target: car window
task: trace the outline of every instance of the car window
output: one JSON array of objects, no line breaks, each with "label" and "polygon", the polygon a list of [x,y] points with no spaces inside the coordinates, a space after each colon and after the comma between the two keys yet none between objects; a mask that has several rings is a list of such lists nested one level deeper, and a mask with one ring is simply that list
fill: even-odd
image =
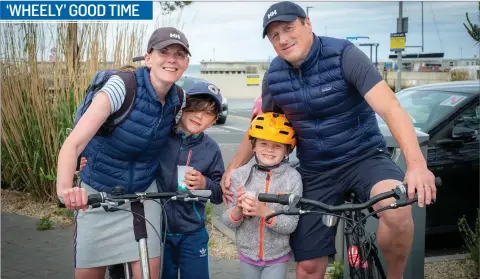
[{"label": "car window", "polygon": [[196,83],[204,81],[203,79],[192,77],[186,77],[184,76],[176,82],[177,85],[181,87],[183,88],[181,89],[187,90],[192,87]]},{"label": "car window", "polygon": [[[409,114],[413,124],[417,130],[428,132],[433,126],[459,106],[461,106],[467,97],[463,94],[443,91],[413,90],[410,89],[396,94],[397,97],[402,106]],[[383,120],[379,117],[377,117],[380,124],[385,124]]]},{"label": "car window", "polygon": [[480,105],[476,105],[469,108],[456,118],[454,122],[454,126],[457,127],[462,127],[469,128],[474,130],[479,131],[480,119],[479,115],[480,113]]}]

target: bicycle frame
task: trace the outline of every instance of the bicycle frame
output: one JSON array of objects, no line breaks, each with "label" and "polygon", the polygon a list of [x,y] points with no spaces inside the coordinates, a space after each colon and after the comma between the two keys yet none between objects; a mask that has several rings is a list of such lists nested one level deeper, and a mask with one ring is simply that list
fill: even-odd
[{"label": "bicycle frame", "polygon": [[[332,216],[341,217],[342,221],[346,219],[344,232],[347,248],[347,258],[349,265],[350,278],[355,279],[386,279],[386,275],[378,256],[378,250],[370,233],[365,239],[365,231],[364,226],[367,219],[373,215],[382,211],[410,205],[418,201],[416,194],[412,200],[407,197],[406,185],[400,184],[393,189],[379,194],[362,203],[356,199],[354,194],[351,195],[350,201],[344,204],[333,206],[315,200],[304,198],[291,194],[276,194],[262,193],[258,194],[257,199],[262,202],[276,203],[289,206],[288,209],[278,210],[266,217],[267,222],[272,217],[283,214],[288,215],[319,214],[326,216]],[[388,198],[396,198],[395,202],[368,214],[363,213],[363,209],[371,209],[373,205]],[[309,205],[317,208],[322,211],[302,209],[301,205]],[[438,187],[442,185],[441,178],[435,177],[435,185]],[[331,226],[335,225],[335,221],[327,220],[323,220],[324,224]],[[346,217],[340,216],[345,213]],[[432,204],[436,201],[432,199]]]},{"label": "bicycle frame", "polygon": [[[362,225],[365,225],[366,221],[363,217],[367,216],[360,210],[349,212],[345,212],[346,217],[353,220],[355,222],[345,222],[344,232],[344,236],[346,243],[347,255],[347,259],[349,267],[349,276],[353,279],[364,279],[368,278],[381,279],[386,279],[385,272],[378,256],[378,250],[373,242],[373,238],[369,240],[365,238],[372,238],[372,235],[365,236],[365,231],[363,226],[358,226],[352,225],[362,221]],[[356,201],[354,195],[352,195],[353,204]],[[376,273],[379,277],[375,275]]]},{"label": "bicycle frame", "polygon": [[[88,195],[88,205],[92,206],[92,208],[103,207],[105,211],[114,211],[121,210],[115,207],[116,206],[124,204],[128,201],[131,205],[131,210],[133,217],[133,227],[135,239],[138,243],[140,261],[141,277],[143,279],[151,279],[149,267],[149,257],[147,243],[147,232],[144,205],[145,200],[149,200],[165,198],[170,198],[174,200],[193,201],[203,201],[208,202],[208,198],[211,194],[211,190],[197,190],[173,192],[155,193],[138,192],[134,194],[123,194],[123,186],[116,186],[112,191],[112,196],[102,192]],[[131,278],[130,273],[130,268],[128,263],[124,263],[125,278]],[[66,206],[59,200],[58,206],[62,209]],[[111,208],[108,206],[115,206]]]}]

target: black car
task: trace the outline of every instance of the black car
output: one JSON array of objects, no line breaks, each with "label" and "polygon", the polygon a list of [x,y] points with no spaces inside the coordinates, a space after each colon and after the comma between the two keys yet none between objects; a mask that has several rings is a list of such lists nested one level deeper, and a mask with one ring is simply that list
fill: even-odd
[{"label": "black car", "polygon": [[[184,75],[175,83],[184,89],[186,91],[196,83],[201,82],[208,82],[207,80],[197,77],[188,75]],[[222,93],[222,107],[221,112],[217,119],[216,124],[225,124],[228,114],[228,107],[227,98]]]},{"label": "black car", "polygon": [[[427,207],[426,233],[431,234],[451,232],[458,232],[458,221],[464,215],[472,228],[478,215],[479,197],[479,140],[480,108],[479,104],[480,84],[477,80],[473,81],[452,82],[419,86],[406,89],[399,91],[396,95],[403,108],[407,111],[418,134],[424,133],[429,135],[427,144],[427,165],[434,175],[442,179],[442,187],[438,189],[436,204]],[[399,148],[389,148],[393,159],[397,162],[402,155]],[[384,121],[378,116],[379,126],[385,125]]]},{"label": "black car", "polygon": [[[437,203],[427,207],[426,226],[426,234],[434,234],[452,232],[458,232],[458,220],[465,215],[469,225],[473,228],[478,214],[479,200],[479,137],[480,109],[479,105],[480,81],[472,81],[452,82],[426,85],[409,88],[399,91],[396,95],[403,108],[409,113],[416,131],[419,142],[426,141],[427,151],[427,165],[434,175],[442,179],[442,187],[438,189],[437,198]],[[378,115],[377,117],[381,131],[386,139],[388,148],[393,160],[401,166],[405,162],[402,152],[397,146],[385,122]],[[292,166],[298,166],[298,160],[294,150],[289,159]]]}]

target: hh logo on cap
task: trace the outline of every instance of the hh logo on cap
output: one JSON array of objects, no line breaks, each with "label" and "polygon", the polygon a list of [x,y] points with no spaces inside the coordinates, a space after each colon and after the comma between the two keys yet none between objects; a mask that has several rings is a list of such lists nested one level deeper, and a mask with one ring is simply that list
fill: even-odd
[{"label": "hh logo on cap", "polygon": [[219,90],[215,85],[211,84],[208,86],[209,91],[216,95],[219,93]]},{"label": "hh logo on cap", "polygon": [[180,41],[180,35],[179,34],[171,33],[170,32],[170,37],[173,38],[179,39]]},{"label": "hh logo on cap", "polygon": [[272,11],[267,15],[268,19],[269,19],[274,16],[277,15],[277,11],[275,10]]}]

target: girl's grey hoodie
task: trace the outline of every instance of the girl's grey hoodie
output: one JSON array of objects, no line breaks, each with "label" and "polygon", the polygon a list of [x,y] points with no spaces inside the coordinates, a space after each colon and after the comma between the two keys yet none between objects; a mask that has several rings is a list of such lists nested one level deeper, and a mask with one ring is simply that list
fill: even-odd
[{"label": "girl's grey hoodie", "polygon": [[[278,167],[269,171],[263,170],[256,168],[256,161],[254,157],[246,164],[232,172],[230,188],[234,193],[234,203],[229,203],[228,209],[223,213],[222,220],[226,225],[232,228],[235,232],[237,249],[241,254],[250,259],[256,261],[260,260],[265,261],[277,259],[287,254],[291,251],[289,244],[289,235],[295,230],[298,223],[298,216],[292,215],[280,215],[270,219],[268,224],[263,218],[256,217],[245,218],[235,221],[231,216],[232,208],[237,205],[236,194],[236,187],[242,185],[245,191],[254,191],[257,193],[292,193],[296,195],[301,195],[303,188],[300,174],[286,162],[282,162]],[[288,209],[288,206],[272,203],[265,203],[267,207],[273,210]],[[252,174],[249,184],[245,184],[253,166]]]}]

